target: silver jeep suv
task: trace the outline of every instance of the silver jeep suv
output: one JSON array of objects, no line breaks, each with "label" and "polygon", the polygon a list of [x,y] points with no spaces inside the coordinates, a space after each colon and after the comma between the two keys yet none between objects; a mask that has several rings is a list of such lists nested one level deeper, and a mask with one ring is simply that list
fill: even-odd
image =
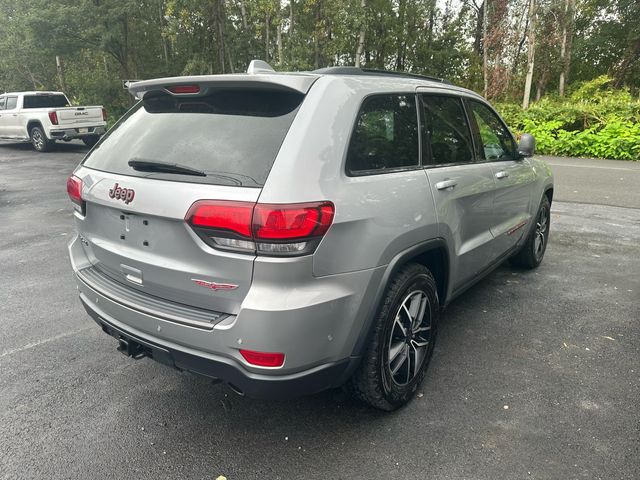
[{"label": "silver jeep suv", "polygon": [[329,68],[307,73],[275,73],[265,62],[253,61],[247,74],[181,77],[141,81],[129,88],[139,100],[89,153],[66,183],[79,233],[68,247],[83,306],[104,331],[118,340],[118,350],[134,358],[148,357],[171,366],[222,380],[239,393],[257,397],[284,397],[311,393],[343,385],[371,406],[390,411],[408,402],[422,380],[433,349],[440,311],[447,303],[507,259],[519,267],[534,268],[541,262],[547,243],[553,186],[550,168],[533,157],[534,138],[524,134],[519,146],[499,116],[479,95],[435,78],[346,67]]}]

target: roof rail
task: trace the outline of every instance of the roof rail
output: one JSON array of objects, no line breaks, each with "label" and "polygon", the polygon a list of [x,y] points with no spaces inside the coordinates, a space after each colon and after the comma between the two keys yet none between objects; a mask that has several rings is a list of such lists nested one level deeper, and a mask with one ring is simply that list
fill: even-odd
[{"label": "roof rail", "polygon": [[374,76],[390,76],[421,79],[452,85],[450,81],[437,77],[405,72],[404,72],[370,69],[350,66],[339,66],[335,67],[326,67],[312,71],[312,73],[331,75],[351,75]]}]

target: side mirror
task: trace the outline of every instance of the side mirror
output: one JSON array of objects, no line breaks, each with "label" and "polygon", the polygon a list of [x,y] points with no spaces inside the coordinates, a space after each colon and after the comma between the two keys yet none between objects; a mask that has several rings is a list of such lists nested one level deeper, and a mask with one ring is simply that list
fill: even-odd
[{"label": "side mirror", "polygon": [[524,157],[532,157],[535,152],[535,138],[529,134],[525,133],[521,135],[518,148],[518,153]]}]

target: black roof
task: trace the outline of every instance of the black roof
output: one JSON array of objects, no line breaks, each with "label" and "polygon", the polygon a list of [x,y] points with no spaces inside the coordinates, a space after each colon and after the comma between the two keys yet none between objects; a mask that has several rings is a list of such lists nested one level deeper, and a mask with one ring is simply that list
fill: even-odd
[{"label": "black roof", "polygon": [[385,76],[409,78],[413,78],[427,80],[452,85],[452,83],[448,80],[436,77],[405,72],[380,70],[347,66],[339,66],[335,67],[327,67],[315,70],[312,73],[328,75],[349,75],[372,76]]}]

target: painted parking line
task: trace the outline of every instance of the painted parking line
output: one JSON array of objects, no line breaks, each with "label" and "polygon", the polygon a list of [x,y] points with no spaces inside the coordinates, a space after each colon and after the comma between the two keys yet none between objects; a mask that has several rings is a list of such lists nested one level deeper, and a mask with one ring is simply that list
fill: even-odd
[{"label": "painted parking line", "polygon": [[13,349],[6,350],[0,353],[0,358],[31,349],[44,344],[54,341],[81,333],[94,328],[93,326],[89,326],[78,330],[67,332],[33,342],[27,344],[17,348]]},{"label": "painted parking line", "polygon": [[555,166],[564,167],[587,168],[597,169],[614,170],[618,170],[631,171],[640,173],[640,169],[636,169],[620,167],[614,167],[594,166],[586,165],[566,164],[562,164],[546,162],[548,165]]}]

